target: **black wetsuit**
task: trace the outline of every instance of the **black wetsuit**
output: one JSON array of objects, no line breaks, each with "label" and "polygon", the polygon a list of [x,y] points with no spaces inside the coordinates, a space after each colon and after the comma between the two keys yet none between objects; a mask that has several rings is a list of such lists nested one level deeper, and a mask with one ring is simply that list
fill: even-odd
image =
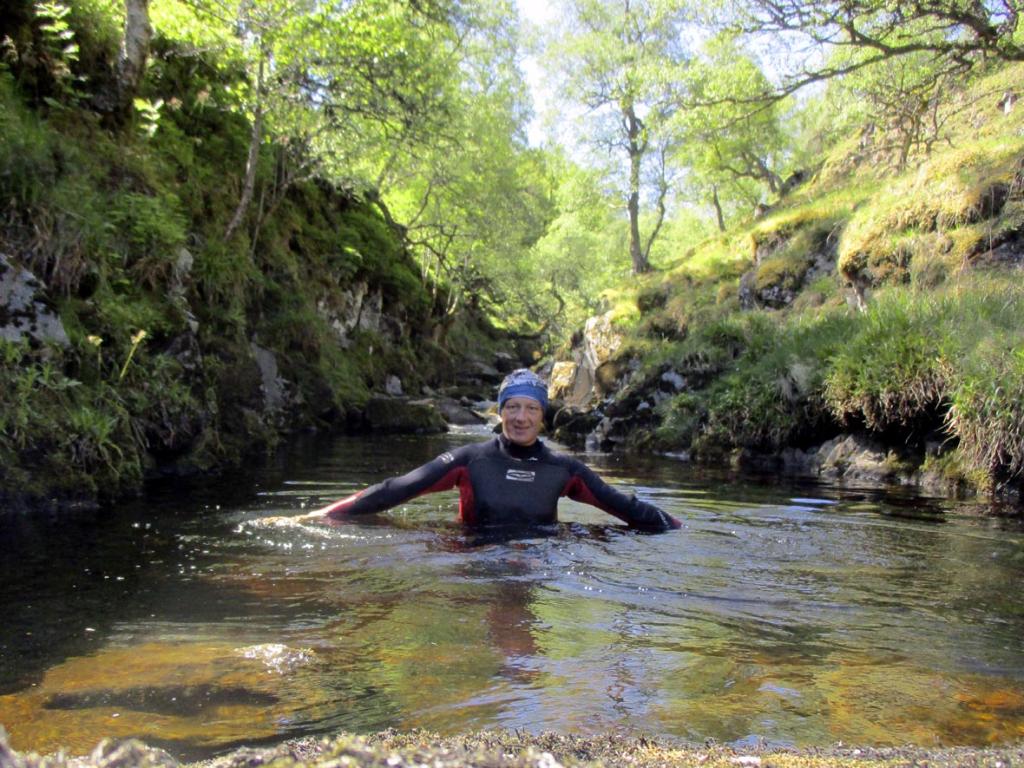
[{"label": "black wetsuit", "polygon": [[464,446],[445,453],[405,475],[387,480],[337,502],[325,510],[333,518],[378,512],[393,507],[419,495],[448,490],[457,486],[460,494],[459,517],[464,524],[477,526],[516,525],[547,525],[557,522],[557,501],[562,495],[592,505],[627,522],[630,526],[651,530],[664,530],[681,527],[679,521],[656,507],[612,488],[580,461],[553,452],[539,440],[530,446],[519,446],[500,436],[489,441]]}]

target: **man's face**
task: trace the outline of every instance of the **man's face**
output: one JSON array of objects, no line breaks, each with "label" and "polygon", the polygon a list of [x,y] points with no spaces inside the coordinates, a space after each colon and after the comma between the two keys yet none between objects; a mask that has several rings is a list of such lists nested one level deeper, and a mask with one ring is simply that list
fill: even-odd
[{"label": "man's face", "polygon": [[525,446],[532,445],[537,439],[543,423],[544,410],[540,403],[532,398],[522,397],[512,397],[506,401],[501,411],[502,430],[504,435],[512,442],[518,445]]}]

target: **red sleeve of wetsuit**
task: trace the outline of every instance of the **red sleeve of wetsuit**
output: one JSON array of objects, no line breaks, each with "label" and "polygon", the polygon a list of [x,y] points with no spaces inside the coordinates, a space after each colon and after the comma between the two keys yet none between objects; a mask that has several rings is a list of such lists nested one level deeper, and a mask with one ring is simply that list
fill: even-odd
[{"label": "red sleeve of wetsuit", "polygon": [[649,530],[661,531],[681,528],[681,522],[671,515],[651,504],[637,499],[635,495],[626,495],[606,483],[592,470],[581,462],[573,460],[570,468],[571,476],[562,494],[576,501],[589,504],[617,517],[633,527]]},{"label": "red sleeve of wetsuit", "polygon": [[336,519],[351,515],[370,514],[391,508],[420,495],[448,490],[454,487],[465,470],[465,459],[460,457],[457,452],[446,452],[433,460],[401,476],[391,478],[331,504],[323,510],[327,516]]}]

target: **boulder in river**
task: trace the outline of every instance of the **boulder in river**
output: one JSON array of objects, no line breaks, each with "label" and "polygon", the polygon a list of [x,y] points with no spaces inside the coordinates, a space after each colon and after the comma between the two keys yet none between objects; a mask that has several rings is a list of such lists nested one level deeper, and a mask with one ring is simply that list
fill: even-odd
[{"label": "boulder in river", "polygon": [[616,360],[616,355],[623,342],[623,337],[614,327],[609,313],[587,319],[583,332],[576,336],[570,359],[554,362],[549,379],[549,394],[551,398],[561,400],[568,406],[574,408],[586,407],[617,388],[619,381],[626,372],[626,366]]},{"label": "boulder in river", "polygon": [[433,402],[428,400],[410,400],[403,398],[380,396],[374,396],[368,402],[364,411],[365,426],[369,431],[388,433],[405,433],[420,434],[444,432],[447,428],[443,417]]},{"label": "boulder in river", "polygon": [[470,407],[450,398],[443,398],[437,401],[436,405],[442,416],[447,423],[462,426],[466,426],[482,424],[486,422],[486,418],[478,413]]}]

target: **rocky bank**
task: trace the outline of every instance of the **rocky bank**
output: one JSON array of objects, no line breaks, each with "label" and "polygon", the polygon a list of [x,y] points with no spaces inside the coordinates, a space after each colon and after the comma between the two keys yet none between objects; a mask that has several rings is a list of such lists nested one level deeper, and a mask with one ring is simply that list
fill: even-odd
[{"label": "rocky bank", "polygon": [[[642,358],[629,354],[625,336],[616,330],[610,313],[590,318],[563,359],[547,365],[553,402],[549,420],[554,437],[563,444],[590,451],[656,451],[683,461],[723,461],[738,470],[811,478],[841,485],[874,487],[889,485],[915,486],[946,493],[968,490],[944,474],[941,462],[935,461],[950,447],[944,442],[940,423],[935,424],[927,440],[910,441],[906,432],[873,434],[866,430],[849,431],[834,420],[824,420],[816,434],[801,436],[800,442],[772,452],[734,446],[703,446],[703,453],[683,448],[673,449],[658,445],[656,434],[664,419],[664,407],[675,397],[704,388],[723,371],[711,361],[695,355],[675,362],[646,367]],[[794,397],[802,386],[801,371],[796,370],[789,381],[780,384],[779,400]]]}]

